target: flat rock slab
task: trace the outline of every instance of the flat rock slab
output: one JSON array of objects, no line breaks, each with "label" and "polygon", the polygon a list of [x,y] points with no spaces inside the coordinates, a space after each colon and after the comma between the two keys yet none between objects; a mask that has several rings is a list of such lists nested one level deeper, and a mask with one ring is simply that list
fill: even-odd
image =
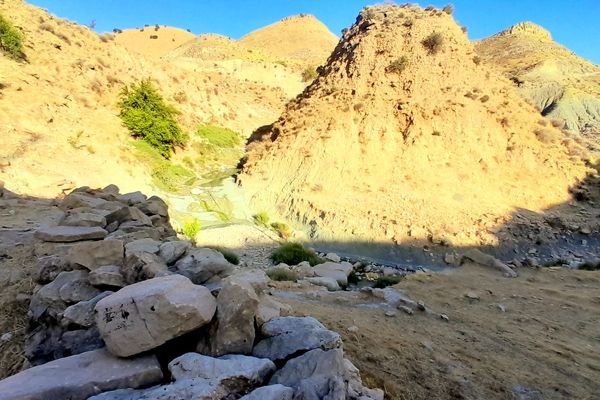
[{"label": "flat rock slab", "polygon": [[97,396],[91,397],[87,400],[189,400],[212,400],[228,398],[227,396],[231,394],[226,387],[220,385],[218,381],[210,381],[200,378],[189,379],[178,381],[168,385],[155,386],[150,388],[141,390],[127,389],[119,390],[103,393]]},{"label": "flat rock slab", "polygon": [[216,300],[207,288],[193,284],[188,278],[180,275],[171,275],[143,281],[126,287],[98,302],[95,308],[97,326],[109,350],[117,356],[128,357],[159,346],[167,341],[203,326],[211,321],[216,309]]},{"label": "flat rock slab", "polygon": [[123,265],[124,255],[124,243],[120,240],[112,240],[108,239],[100,241],[78,243],[69,249],[68,258],[71,265],[79,265],[91,270],[93,270],[101,266],[108,265]]},{"label": "flat rock slab", "polygon": [[91,396],[105,391],[123,388],[134,388],[154,384],[160,381],[163,377],[160,366],[155,356],[151,355],[127,360],[114,357],[104,349],[100,349],[53,361],[24,371],[0,381],[0,399],[5,400],[56,400],[60,399],[79,400],[84,400]]},{"label": "flat rock slab", "polygon": [[294,391],[292,388],[279,384],[272,385],[261,387],[244,396],[239,399],[241,400],[293,400]]},{"label": "flat rock slab", "polygon": [[257,357],[264,358],[268,358],[276,362],[285,360],[294,355],[300,352],[318,349],[328,350],[341,347],[342,343],[341,338],[338,333],[328,330],[318,321],[311,317],[277,317],[262,325],[261,330],[262,335],[266,337],[255,346],[252,354]]},{"label": "flat rock slab", "polygon": [[192,249],[186,256],[176,262],[173,269],[174,271],[191,279],[193,283],[202,284],[214,278],[223,278],[228,276],[233,270],[234,266],[227,261],[221,253],[216,250],[205,248]]},{"label": "flat rock slab", "polygon": [[49,242],[73,242],[85,240],[96,240],[105,238],[108,234],[106,230],[100,227],[85,227],[63,226],[55,226],[53,227],[40,227],[35,233],[35,237],[38,239]]},{"label": "flat rock slab", "polygon": [[347,286],[348,282],[348,277],[353,270],[353,266],[349,263],[345,262],[340,263],[332,262],[327,262],[322,264],[316,265],[313,269],[316,276],[324,278],[331,278],[337,281],[339,285],[343,286]]},{"label": "flat rock slab", "polygon": [[231,385],[235,379],[239,381],[238,385],[256,386],[262,384],[276,369],[275,364],[270,360],[247,356],[239,355],[228,355],[217,358],[206,356],[196,353],[188,353],[173,360],[168,366],[173,378],[178,381],[183,379],[200,378],[211,380],[227,381]]}]

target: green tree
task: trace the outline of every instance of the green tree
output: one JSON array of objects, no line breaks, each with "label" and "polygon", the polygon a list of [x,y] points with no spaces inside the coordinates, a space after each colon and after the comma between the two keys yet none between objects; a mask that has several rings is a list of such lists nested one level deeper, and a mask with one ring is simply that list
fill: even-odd
[{"label": "green tree", "polygon": [[184,146],[187,138],[174,117],[180,113],[175,107],[165,102],[161,95],[149,79],[144,79],[138,84],[124,87],[121,93],[119,105],[121,111],[119,115],[133,137],[140,138],[158,150],[162,156],[168,159],[176,146]]}]

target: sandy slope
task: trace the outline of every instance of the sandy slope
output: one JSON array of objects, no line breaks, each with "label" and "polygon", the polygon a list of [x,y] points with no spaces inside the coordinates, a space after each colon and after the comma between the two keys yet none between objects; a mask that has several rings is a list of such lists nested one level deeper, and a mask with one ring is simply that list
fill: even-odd
[{"label": "sandy slope", "polygon": [[[342,39],[317,80],[294,101],[271,127],[255,132],[256,141],[249,145],[247,160],[239,180],[257,210],[275,212],[301,224],[314,235],[324,238],[357,239],[402,243],[431,239],[457,245],[493,243],[492,228],[506,221],[517,207],[538,211],[570,199],[568,188],[584,177],[580,146],[552,126],[518,96],[510,83],[492,69],[478,63],[473,46],[450,16],[440,11],[425,11],[417,7],[382,6],[366,9]],[[440,51],[433,55],[422,42],[433,33],[440,33],[443,41]],[[404,64],[404,70],[391,70],[394,63]]]},{"label": "sandy slope", "polygon": [[149,26],[137,29],[125,29],[115,35],[115,41],[131,51],[136,52],[149,57],[161,57],[195,37],[192,33],[179,28],[164,26]]},{"label": "sandy slope", "polygon": [[123,86],[151,76],[166,98],[181,110],[180,121],[186,130],[193,131],[199,123],[210,123],[230,128],[247,135],[256,127],[273,120],[280,112],[289,97],[279,88],[232,76],[221,71],[205,70],[196,65],[149,59],[129,51],[106,35],[101,37],[84,27],[50,16],[44,11],[18,0],[6,0],[0,4],[0,11],[25,33],[25,52],[29,62],[19,63],[0,55],[0,133],[4,139],[0,155],[0,177],[12,191],[47,196],[59,194],[63,188],[79,185],[102,186],[114,182],[124,190],[145,190],[150,192],[148,171],[133,157],[129,137],[117,114],[118,95]]},{"label": "sandy slope", "polygon": [[476,42],[476,49],[485,61],[498,66],[506,76],[513,80],[520,93],[538,107],[544,115],[564,123],[567,129],[594,137],[600,135],[600,67],[578,56],[568,49],[553,41],[550,32],[539,26],[529,22],[518,24],[489,38]]}]

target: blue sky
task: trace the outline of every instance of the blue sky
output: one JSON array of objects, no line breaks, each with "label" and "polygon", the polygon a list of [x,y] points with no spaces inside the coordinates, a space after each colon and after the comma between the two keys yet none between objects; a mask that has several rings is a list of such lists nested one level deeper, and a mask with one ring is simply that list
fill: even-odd
[{"label": "blue sky", "polygon": [[[189,29],[196,34],[211,32],[238,38],[251,31],[276,21],[286,16],[302,13],[314,14],[338,36],[342,28],[350,26],[362,7],[379,2],[376,0],[211,0],[41,0],[29,0],[34,4],[47,9],[54,15],[88,25],[92,20],[96,20],[96,31],[105,32],[117,28],[139,27],[148,24],[169,25]],[[431,4],[440,7],[450,2],[455,6],[455,17],[460,24],[468,27],[469,35],[472,39],[484,38],[521,21],[533,21],[550,30],[555,40],[569,48],[579,55],[600,65],[600,0],[447,0],[443,2],[437,1],[418,2],[423,6]]]}]

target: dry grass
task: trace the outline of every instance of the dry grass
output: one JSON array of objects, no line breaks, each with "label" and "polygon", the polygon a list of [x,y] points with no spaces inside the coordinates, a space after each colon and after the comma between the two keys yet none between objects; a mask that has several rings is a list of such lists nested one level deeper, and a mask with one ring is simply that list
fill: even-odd
[{"label": "dry grass", "polygon": [[434,32],[422,41],[422,43],[426,48],[430,54],[436,54],[441,51],[443,47],[444,39],[442,34],[438,32]]}]

